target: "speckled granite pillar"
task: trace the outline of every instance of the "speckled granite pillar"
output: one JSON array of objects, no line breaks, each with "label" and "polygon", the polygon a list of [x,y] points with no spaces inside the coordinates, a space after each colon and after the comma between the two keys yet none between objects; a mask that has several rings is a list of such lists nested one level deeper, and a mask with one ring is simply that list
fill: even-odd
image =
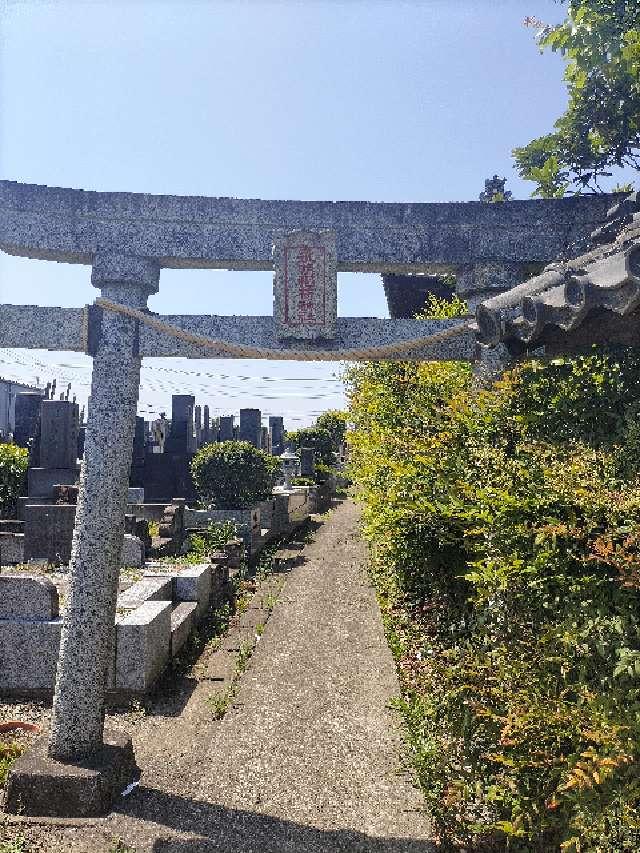
[{"label": "speckled granite pillar", "polygon": [[[102,319],[101,336],[93,361],[92,385],[72,552],[70,593],[63,628],[48,753],[52,758],[69,759],[85,756],[100,748],[103,742],[104,698],[112,648],[120,557],[123,540],[126,502],[138,397],[141,360],[137,353],[136,323],[126,317],[105,312]],[[159,265],[151,260],[113,254],[100,254],[95,257],[91,281],[107,299],[138,308],[144,308],[149,294],[158,290]]]}]

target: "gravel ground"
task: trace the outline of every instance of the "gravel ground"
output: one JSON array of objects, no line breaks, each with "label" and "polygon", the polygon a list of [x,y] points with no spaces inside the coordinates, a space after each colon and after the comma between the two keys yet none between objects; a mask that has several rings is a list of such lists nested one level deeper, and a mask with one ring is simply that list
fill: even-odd
[{"label": "gravel ground", "polygon": [[144,772],[140,787],[108,819],[77,827],[13,827],[14,832],[24,831],[34,850],[112,853],[117,850],[140,853],[329,853],[336,851],[395,853],[432,853],[429,822],[421,809],[424,800],[400,765],[401,744],[396,717],[386,704],[399,690],[393,662],[385,640],[375,596],[364,576],[365,551],[358,534],[358,510],[348,501],[329,514],[308,544],[290,547],[298,558],[244,674],[238,682],[232,706],[221,722],[212,717],[211,695],[224,689],[230,679],[215,656],[237,651],[247,630],[253,633],[252,607],[243,615],[223,645],[202,669],[206,675],[194,683],[177,683],[164,708],[136,726],[134,736],[137,759]]}]

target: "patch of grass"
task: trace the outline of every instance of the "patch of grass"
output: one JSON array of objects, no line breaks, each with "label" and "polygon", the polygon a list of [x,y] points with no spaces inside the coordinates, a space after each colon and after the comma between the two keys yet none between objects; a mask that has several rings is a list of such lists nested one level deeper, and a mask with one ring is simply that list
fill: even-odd
[{"label": "patch of grass", "polygon": [[241,645],[236,663],[236,677],[240,675],[246,671],[249,661],[255,648],[255,644],[250,642]]},{"label": "patch of grass", "polygon": [[265,629],[265,625],[262,623],[258,623],[260,624],[256,625],[255,632],[257,637],[261,637],[263,634]]},{"label": "patch of grass", "polygon": [[120,838],[113,838],[112,841],[112,846],[110,849],[109,853],[136,853],[136,849],[128,845]]},{"label": "patch of grass", "polygon": [[255,649],[255,643],[248,642],[242,645],[239,650],[234,673],[231,682],[225,690],[210,695],[206,700],[211,709],[214,720],[222,720],[229,709],[237,693],[239,679],[246,670],[250,659]]},{"label": "patch of grass", "polygon": [[13,742],[9,743],[0,741],[0,789],[3,787],[9,774],[11,767],[17,758],[25,751],[25,747],[17,743]]},{"label": "patch of grass", "polygon": [[278,600],[278,594],[274,592],[269,592],[263,599],[263,606],[267,611],[270,614],[273,610]]},{"label": "patch of grass", "polygon": [[134,583],[142,579],[143,573],[138,568],[122,566],[120,573],[120,581],[129,581]]},{"label": "patch of grass", "polygon": [[211,694],[206,700],[211,709],[214,720],[222,720],[229,708],[237,692],[237,688],[234,680],[225,690],[219,693]]},{"label": "patch of grass", "polygon": [[0,842],[0,853],[29,853],[29,849],[27,845],[27,839],[22,835],[18,835],[8,841]]}]

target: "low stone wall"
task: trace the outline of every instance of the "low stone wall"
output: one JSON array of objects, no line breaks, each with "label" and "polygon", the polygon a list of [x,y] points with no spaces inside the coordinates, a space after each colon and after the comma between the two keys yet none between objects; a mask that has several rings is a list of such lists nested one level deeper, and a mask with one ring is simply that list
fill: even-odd
[{"label": "low stone wall", "polygon": [[[220,555],[215,563],[189,566],[176,573],[148,574],[118,596],[113,657],[108,683],[109,698],[117,700],[143,696],[150,691],[172,657],[178,653],[209,607],[221,605],[228,594],[229,571],[226,556]],[[0,695],[48,696],[53,692],[62,625],[57,588],[50,580],[24,574],[1,574],[0,579]]]},{"label": "low stone wall", "polygon": [[261,515],[259,506],[245,509],[237,509],[217,510],[213,509],[205,510],[185,509],[185,529],[204,529],[211,523],[220,523],[231,522],[235,524],[238,536],[242,539],[246,549],[251,554],[254,550],[254,545],[261,537]]}]

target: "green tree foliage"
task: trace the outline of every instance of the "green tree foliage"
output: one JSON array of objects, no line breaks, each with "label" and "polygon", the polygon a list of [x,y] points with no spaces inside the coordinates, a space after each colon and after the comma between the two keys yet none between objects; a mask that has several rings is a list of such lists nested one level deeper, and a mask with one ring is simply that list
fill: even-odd
[{"label": "green tree foliage", "polygon": [[347,413],[337,410],[328,410],[319,416],[316,420],[315,425],[317,428],[327,430],[331,435],[331,439],[333,448],[336,452],[344,441],[347,429]]},{"label": "green tree foliage", "polygon": [[227,441],[205,445],[200,449],[191,462],[191,470],[194,483],[200,499],[204,503],[218,509],[246,508],[268,497],[276,481],[279,468],[279,459],[255,448],[250,442],[239,441]]},{"label": "green tree foliage", "polygon": [[568,190],[600,189],[600,178],[609,175],[611,166],[639,168],[640,164],[640,0],[568,0],[566,19],[557,26],[548,26],[533,18],[527,18],[525,23],[538,28],[537,40],[541,50],[550,49],[563,55],[566,62],[565,76],[568,92],[568,109],[556,122],[554,131],[514,150],[516,167],[523,179],[535,181],[537,185],[534,195],[550,198],[563,196]]},{"label": "green tree foliage", "polygon": [[23,492],[26,480],[26,474],[28,466],[28,451],[14,444],[0,444],[0,516],[6,518],[14,516],[16,508],[16,500]]},{"label": "green tree foliage", "polygon": [[317,426],[313,426],[286,433],[286,442],[294,449],[309,448],[314,450],[316,460],[325,464],[330,465],[335,462],[334,451],[334,439],[332,433],[328,429]]},{"label": "green tree foliage", "polygon": [[399,669],[403,694],[397,703],[406,721],[410,752],[443,845],[468,844],[472,849],[520,852],[637,850],[630,833],[640,825],[640,359],[636,352],[609,354],[595,351],[586,357],[520,365],[490,389],[475,386],[470,368],[460,363],[387,363],[358,365],[348,376],[352,470],[363,505],[363,529],[371,549],[371,573],[377,589],[389,642]]}]

